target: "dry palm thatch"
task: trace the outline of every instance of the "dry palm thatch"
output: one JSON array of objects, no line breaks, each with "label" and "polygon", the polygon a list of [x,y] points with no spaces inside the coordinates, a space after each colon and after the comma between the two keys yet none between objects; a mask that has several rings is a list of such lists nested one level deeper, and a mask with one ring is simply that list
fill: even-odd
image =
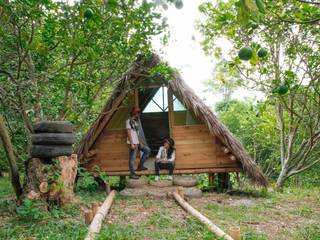
[{"label": "dry palm thatch", "polygon": [[251,180],[256,183],[263,186],[267,186],[267,181],[264,175],[253,160],[247,153],[242,145],[225,126],[225,125],[221,123],[208,106],[203,103],[203,102],[193,91],[181,78],[179,74],[175,71],[173,78],[173,80],[169,82],[169,85],[175,95],[177,95],[187,108],[192,110],[196,116],[204,122],[208,127],[211,134],[219,138],[222,143],[229,149],[236,158],[240,161],[244,171]]},{"label": "dry palm thatch", "polygon": [[[231,152],[241,164],[244,171],[249,178],[258,185],[267,186],[267,180],[257,165],[244,149],[242,145],[233,135],[218,119],[214,114],[181,78],[178,72],[175,71],[171,81],[169,81],[169,88],[171,88],[173,93],[183,102],[187,108],[192,110],[196,116],[204,122],[208,126],[210,133],[218,138]],[[113,114],[120,105],[122,101],[131,88],[133,86],[139,84],[148,78],[150,69],[160,63],[160,58],[156,55],[154,55],[148,60],[141,58],[136,61],[119,81],[113,93],[102,110],[102,112],[82,140],[78,149],[79,159],[84,163],[85,157],[99,135],[111,118]]]}]

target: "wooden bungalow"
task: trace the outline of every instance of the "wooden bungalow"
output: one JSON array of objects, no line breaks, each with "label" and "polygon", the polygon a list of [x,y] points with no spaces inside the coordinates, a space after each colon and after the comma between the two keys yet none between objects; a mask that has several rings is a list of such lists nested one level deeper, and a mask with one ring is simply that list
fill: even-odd
[{"label": "wooden bungalow", "polygon": [[[166,82],[158,78],[154,79],[150,74],[150,70],[161,62],[157,54],[147,59],[140,56],[131,66],[123,77],[118,81],[114,91],[106,103],[100,114],[80,143],[78,150],[78,155],[83,166],[91,171],[96,165],[111,176],[124,176],[129,175],[128,162],[128,147],[126,143],[126,137],[125,122],[133,106],[138,106],[142,109],[141,120],[148,144],[153,152],[148,161],[152,161],[164,138],[171,137],[176,141],[176,165],[175,174],[200,173],[223,173],[243,171],[254,183],[265,186],[267,181],[255,162],[247,153],[241,144],[233,135],[218,119],[213,113],[181,78],[178,72],[174,72],[171,80]],[[153,174],[154,170],[150,168],[138,174]],[[138,158],[135,163],[138,164]]]}]

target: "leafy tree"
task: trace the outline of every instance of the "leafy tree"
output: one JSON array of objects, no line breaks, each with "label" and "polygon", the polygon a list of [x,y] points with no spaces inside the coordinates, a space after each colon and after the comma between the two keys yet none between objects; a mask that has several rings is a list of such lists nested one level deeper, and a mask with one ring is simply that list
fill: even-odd
[{"label": "leafy tree", "polygon": [[[228,58],[221,60],[225,74],[229,72],[234,76],[235,69],[241,78],[230,78],[239,86],[264,92],[270,105],[274,106],[274,111],[277,117],[277,126],[279,133],[279,145],[281,169],[277,182],[277,190],[281,190],[286,179],[310,168],[320,161],[318,157],[320,140],[319,91],[320,84],[318,72],[320,58],[317,53],[319,46],[318,40],[319,30],[316,24],[320,19],[320,9],[314,5],[303,1],[255,1],[251,0],[241,1],[231,0],[227,1],[218,1],[216,5],[206,3],[200,6],[200,10],[206,17],[205,21],[199,24],[199,28],[204,36],[203,46],[207,54],[212,54],[216,48],[216,40],[221,37],[227,38],[233,45]],[[238,50],[244,46],[249,50],[250,62],[239,60],[247,58]],[[258,53],[263,46],[267,51],[267,55]],[[263,4],[262,11],[258,6],[257,2]],[[223,78],[225,82],[228,78]]]},{"label": "leafy tree", "polygon": [[253,158],[262,168],[265,174],[272,178],[276,177],[281,167],[279,162],[277,161],[279,157],[279,152],[274,150],[279,146],[279,134],[276,128],[277,123],[275,114],[271,106],[266,102],[262,102],[254,103],[248,100],[244,101],[232,100],[226,100],[228,101],[223,101],[216,104],[216,111],[222,121],[230,130],[238,138],[253,157]]},{"label": "leafy tree", "polygon": [[159,13],[154,3],[129,0],[122,1],[110,0],[103,2],[96,0],[76,1],[72,6],[65,3],[50,0],[42,1],[14,1],[0,0],[0,111],[4,116],[11,134],[17,156],[26,157],[33,122],[41,120],[58,120],[69,119],[74,125],[79,138],[96,117],[102,104],[111,91],[116,81],[126,70],[131,62],[140,54],[148,55],[151,50],[151,38],[165,31],[166,23]]}]

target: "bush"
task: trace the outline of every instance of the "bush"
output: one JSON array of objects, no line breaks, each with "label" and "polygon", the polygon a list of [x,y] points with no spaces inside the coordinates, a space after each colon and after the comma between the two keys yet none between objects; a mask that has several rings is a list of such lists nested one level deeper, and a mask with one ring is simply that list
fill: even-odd
[{"label": "bush", "polygon": [[88,191],[92,192],[97,190],[98,184],[94,177],[95,176],[93,176],[82,168],[80,168],[79,171],[79,178],[77,184],[77,189],[79,190]]},{"label": "bush", "polygon": [[38,201],[33,201],[29,199],[25,199],[21,205],[17,207],[16,211],[19,218],[26,220],[40,220],[48,216],[48,212],[44,209],[44,206],[42,202]]}]

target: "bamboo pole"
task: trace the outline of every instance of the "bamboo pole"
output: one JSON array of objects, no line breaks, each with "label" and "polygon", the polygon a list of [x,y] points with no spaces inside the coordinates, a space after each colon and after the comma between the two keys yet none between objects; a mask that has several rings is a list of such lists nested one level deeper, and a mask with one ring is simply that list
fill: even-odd
[{"label": "bamboo pole", "polygon": [[217,226],[213,223],[206,217],[200,213],[200,212],[195,209],[184,200],[181,197],[177,192],[173,192],[173,196],[177,202],[181,205],[181,207],[191,214],[191,215],[195,217],[201,222],[206,225],[209,229],[210,230],[219,237],[224,239],[227,240],[234,240],[232,237],[227,234]]},{"label": "bamboo pole", "polygon": [[100,231],[102,223],[108,212],[112,204],[116,192],[114,191],[115,190],[111,191],[102,205],[98,210],[93,219],[89,227],[89,230],[86,236],[85,240],[94,240],[96,236]]}]

